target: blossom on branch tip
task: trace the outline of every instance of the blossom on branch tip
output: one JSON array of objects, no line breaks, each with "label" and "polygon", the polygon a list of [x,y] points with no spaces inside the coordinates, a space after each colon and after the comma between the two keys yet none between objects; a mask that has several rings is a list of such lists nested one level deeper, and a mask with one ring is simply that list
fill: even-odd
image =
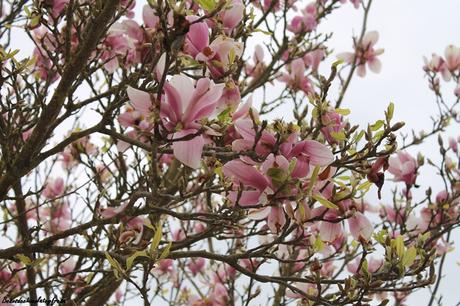
[{"label": "blossom on branch tip", "polygon": [[375,45],[378,41],[379,35],[377,31],[370,31],[365,34],[360,42],[358,41],[359,44],[355,46],[355,52],[346,52],[338,54],[337,57],[347,63],[351,65],[357,65],[357,73],[360,77],[364,77],[366,74],[366,64],[369,68],[369,69],[375,73],[379,73],[381,70],[381,63],[377,56],[381,55],[384,51],[384,49],[375,49]]}]

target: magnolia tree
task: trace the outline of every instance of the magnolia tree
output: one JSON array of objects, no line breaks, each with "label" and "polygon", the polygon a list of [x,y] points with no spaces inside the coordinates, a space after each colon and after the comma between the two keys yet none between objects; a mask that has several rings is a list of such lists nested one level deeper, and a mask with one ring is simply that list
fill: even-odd
[{"label": "magnolia tree", "polygon": [[[33,306],[47,300],[72,305],[111,305],[139,303],[146,305],[387,305],[406,305],[408,295],[420,287],[430,291],[429,306],[440,301],[439,284],[452,230],[459,226],[460,172],[457,168],[458,140],[432,137],[460,119],[456,114],[460,85],[451,93],[440,89],[441,81],[458,83],[460,74],[460,49],[449,45],[443,55],[426,59],[424,69],[437,106],[431,131],[398,137],[402,122],[393,122],[394,105],[390,104],[379,120],[361,128],[353,123],[346,105],[346,92],[352,80],[380,70],[379,55],[383,53],[376,31],[365,29],[372,0],[262,1],[221,0],[174,1],[92,0],[1,1],[0,34],[1,39],[0,198],[3,213],[0,258],[0,294],[2,306],[23,300]],[[350,41],[350,52],[336,53],[328,46],[331,35],[316,28],[333,12],[352,5],[363,14],[362,31]],[[426,141],[436,142],[441,156],[439,163],[407,153],[406,149]],[[440,191],[417,185],[419,169],[424,166],[435,168],[444,188]],[[281,116],[278,108],[293,110],[290,121],[267,119]],[[18,47],[30,46],[29,56],[20,56]],[[18,45],[18,33],[31,39]]]}]

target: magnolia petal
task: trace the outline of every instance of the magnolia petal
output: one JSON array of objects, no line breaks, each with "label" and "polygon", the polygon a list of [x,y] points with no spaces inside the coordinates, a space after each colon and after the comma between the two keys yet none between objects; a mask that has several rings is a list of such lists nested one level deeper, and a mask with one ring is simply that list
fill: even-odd
[{"label": "magnolia petal", "polygon": [[238,191],[233,191],[229,192],[228,198],[232,203],[236,203],[237,201],[240,206],[251,206],[259,204],[260,191],[253,190],[249,191],[242,191],[240,196],[238,199],[239,193]]},{"label": "magnolia petal", "polygon": [[149,94],[148,93],[134,88],[128,85],[127,89],[127,93],[132,105],[133,105],[134,109],[142,113],[143,114],[145,114],[149,112],[152,105],[151,99]]},{"label": "magnolia petal", "polygon": [[368,63],[370,70],[374,72],[375,73],[379,73],[381,70],[382,65],[380,60],[376,58],[374,58],[374,59],[368,62]]},{"label": "magnolia petal", "polygon": [[261,191],[265,190],[265,189],[269,184],[267,178],[260,173],[256,168],[246,164],[239,160],[233,160],[223,165],[223,171],[224,175],[228,177],[232,177],[236,179],[237,183],[242,183],[256,188]]},{"label": "magnolia petal", "polygon": [[[172,146],[174,155],[178,160],[192,169],[196,169],[200,167],[202,151],[203,150],[204,142],[202,135],[199,135],[190,140],[173,142]],[[188,135],[196,133],[196,130],[184,130],[179,132],[174,133],[173,139],[181,138]]]},{"label": "magnolia petal", "polygon": [[356,241],[357,240],[364,239],[367,241],[371,238],[373,232],[373,228],[372,224],[367,217],[360,212],[356,212],[355,215],[348,219],[348,223],[350,228],[350,232]]}]

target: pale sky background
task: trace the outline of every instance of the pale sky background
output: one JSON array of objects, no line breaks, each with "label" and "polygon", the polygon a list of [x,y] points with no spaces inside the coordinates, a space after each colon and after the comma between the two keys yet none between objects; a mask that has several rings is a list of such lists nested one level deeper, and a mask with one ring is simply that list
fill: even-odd
[{"label": "pale sky background", "polygon": [[[358,77],[353,80],[342,106],[352,109],[349,120],[354,123],[366,124],[382,118],[382,114],[390,101],[395,102],[395,120],[406,122],[405,132],[409,133],[411,128],[416,130],[429,129],[431,123],[430,116],[437,112],[433,93],[428,88],[423,69],[423,55],[429,56],[434,52],[443,55],[445,47],[449,44],[460,46],[460,1],[456,0],[374,0],[369,17],[368,30],[377,30],[381,35],[376,47],[383,47],[386,51],[380,58],[383,64],[381,74],[368,73],[364,80]],[[350,37],[352,29],[356,35],[360,32],[361,14],[350,5],[335,12],[324,25],[324,29],[334,32],[333,44],[338,52],[350,50],[352,43]],[[444,296],[442,305],[453,306],[460,302],[460,282],[459,249],[447,255],[444,273],[445,277],[441,283],[439,292]],[[426,167],[418,179],[418,183],[425,187],[431,186],[435,195],[442,188],[439,179],[434,177]],[[439,156],[436,138],[432,138],[424,145],[408,150],[412,153],[422,152],[427,157]],[[429,299],[428,290],[424,289],[412,295],[407,302],[407,306],[427,305]],[[459,125],[449,128],[449,134],[453,136],[460,135]],[[388,200],[389,186],[384,186],[383,204],[386,196]],[[453,240],[460,240],[460,231],[454,231]],[[414,196],[424,193],[424,189],[414,193]]]},{"label": "pale sky background", "polygon": [[[366,78],[354,77],[342,106],[352,110],[349,120],[353,123],[364,125],[383,117],[383,113],[390,101],[395,102],[395,120],[406,122],[405,132],[409,132],[411,127],[416,130],[429,129],[431,123],[430,116],[437,114],[433,94],[429,89],[422,69],[423,63],[422,55],[428,56],[433,52],[443,54],[445,47],[449,44],[460,46],[460,0],[374,0],[369,19],[368,30],[377,30],[380,34],[380,38],[376,46],[385,48],[385,52],[380,58],[383,64],[382,73],[374,74],[368,71]],[[350,3],[329,16],[327,21],[320,26],[320,30],[334,32],[330,45],[338,52],[350,51],[352,46],[351,35],[360,33],[362,11],[355,10]],[[460,290],[458,290],[460,281],[459,250],[455,250],[447,257],[442,284],[439,292],[443,295],[443,305],[450,306],[460,302]],[[426,144],[409,151],[415,154],[420,151],[426,155],[436,157],[438,148],[434,137]],[[407,305],[411,306],[426,305],[429,298],[427,289],[411,295]],[[427,172],[418,181],[423,186],[431,185],[435,195],[441,188],[440,182]],[[460,135],[460,129],[456,126],[450,129],[450,133],[455,136]],[[390,190],[386,185],[383,201],[374,204],[383,203]],[[15,38],[19,40],[24,37],[24,42],[28,39],[18,33]],[[460,232],[456,231],[453,238],[460,240]],[[137,0],[138,6],[142,7],[144,1]],[[30,49],[25,48],[24,53],[30,53]],[[131,305],[136,305],[139,301],[132,301]],[[283,116],[281,110],[277,116]],[[418,192],[414,192],[415,198]]]}]

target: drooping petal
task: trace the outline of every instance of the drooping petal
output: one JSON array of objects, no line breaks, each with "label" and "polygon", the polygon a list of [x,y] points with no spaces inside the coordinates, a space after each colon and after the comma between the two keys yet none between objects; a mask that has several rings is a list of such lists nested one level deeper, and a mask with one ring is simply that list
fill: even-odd
[{"label": "drooping petal", "polygon": [[[201,134],[189,140],[183,141],[179,141],[173,142],[172,148],[174,156],[181,162],[191,168],[196,169],[200,167],[202,152],[204,144],[205,143]],[[195,130],[184,130],[174,133],[173,139],[177,139],[198,132]]]},{"label": "drooping petal", "polygon": [[342,230],[342,226],[340,223],[336,223],[325,221],[321,221],[320,225],[319,226],[319,230],[320,236],[322,240],[328,242],[332,242],[341,236],[343,232]]}]

